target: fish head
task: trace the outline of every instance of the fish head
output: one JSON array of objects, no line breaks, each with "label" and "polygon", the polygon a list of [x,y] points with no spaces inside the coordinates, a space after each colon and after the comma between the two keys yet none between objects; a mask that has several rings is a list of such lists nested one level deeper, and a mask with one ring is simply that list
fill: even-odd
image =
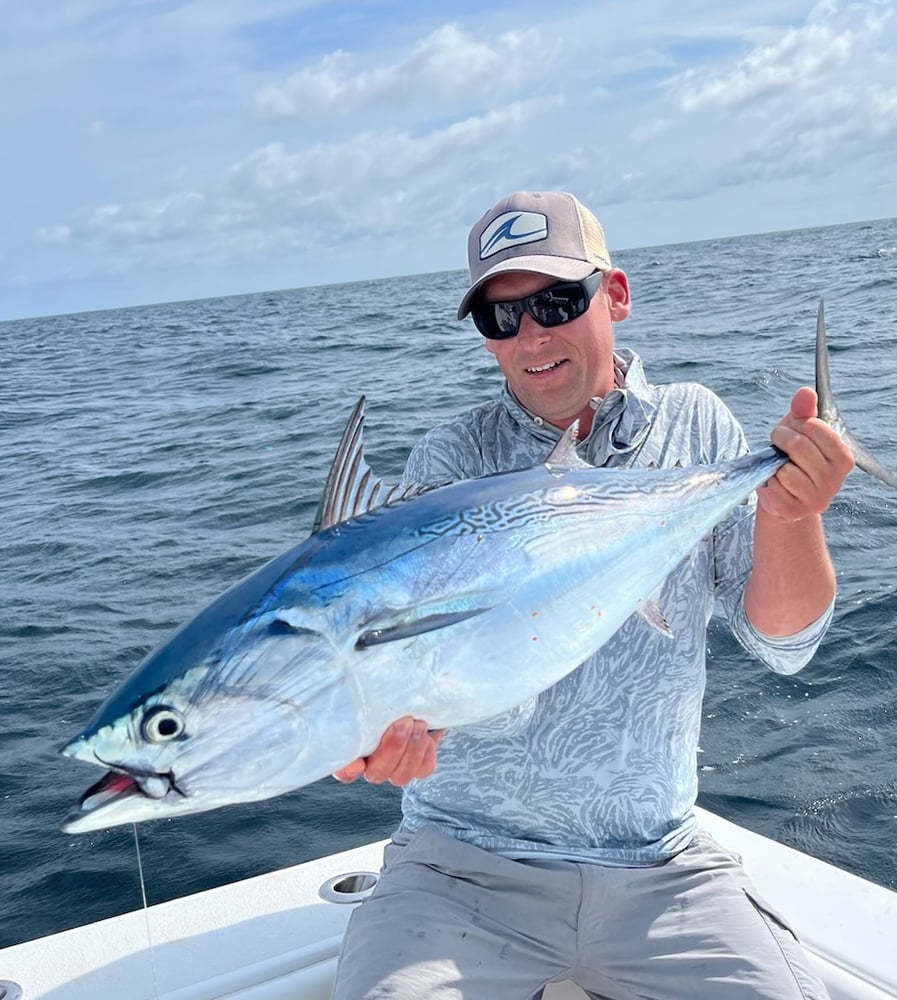
[{"label": "fish head", "polygon": [[86,791],[62,827],[68,833],[79,833],[121,824],[204,811],[223,805],[272,797],[318,779],[352,759],[355,737],[349,724],[329,734],[334,759],[321,760],[319,728],[332,718],[351,719],[352,692],[341,667],[339,654],[325,633],[314,627],[294,609],[267,609],[223,628],[209,608],[150,654],[98,710],[86,728],[62,748],[62,755],[108,768],[108,774]]}]

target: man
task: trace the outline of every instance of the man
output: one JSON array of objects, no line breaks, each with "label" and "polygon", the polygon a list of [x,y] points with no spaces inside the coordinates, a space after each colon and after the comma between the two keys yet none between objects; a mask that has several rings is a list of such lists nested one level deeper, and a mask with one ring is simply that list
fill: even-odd
[{"label": "man", "polygon": [[[716,600],[742,645],[779,672],[794,672],[811,658],[830,620],[835,587],[820,517],[854,464],[834,430],[816,418],[816,394],[802,387],[770,437],[791,459],[750,503],[736,509],[666,580],[659,599],[673,638],[662,636],[634,615],[602,649],[556,686],[504,716],[456,732],[429,734],[424,720],[400,719],[369,758],[351,763],[336,776],[405,784],[402,824],[388,847],[379,887],[350,919],[337,976],[336,1000],[528,1000],[539,997],[547,982],[573,979],[594,999],[815,1000],[826,995],[786,923],[759,898],[738,860],[695,826],[696,756],[704,681],[705,628]],[[629,316],[630,298],[626,275],[612,265],[599,222],[571,194],[514,193],[488,211],[471,230],[468,249],[471,283],[458,315],[470,314],[507,380],[502,396],[428,432],[410,454],[405,478],[418,483],[467,478],[543,461],[563,430],[578,419],[581,457],[595,466],[632,467],[690,465],[724,460],[748,450],[740,426],[719,399],[698,384],[652,386],[633,352],[613,347],[613,324]]]}]

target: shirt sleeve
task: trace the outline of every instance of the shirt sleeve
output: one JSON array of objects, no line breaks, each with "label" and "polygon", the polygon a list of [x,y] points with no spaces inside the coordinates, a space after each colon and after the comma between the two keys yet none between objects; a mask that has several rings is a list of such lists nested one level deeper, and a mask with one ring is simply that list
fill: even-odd
[{"label": "shirt sleeve", "polygon": [[749,502],[741,507],[714,531],[714,556],[717,579],[716,599],[731,628],[733,634],[745,650],[763,662],[776,673],[794,674],[811,660],[831,622],[834,606],[834,600],[819,618],[795,634],[783,637],[768,636],[755,628],[748,618],[744,606],[744,594],[752,563],[753,530],[756,499],[752,496]]}]

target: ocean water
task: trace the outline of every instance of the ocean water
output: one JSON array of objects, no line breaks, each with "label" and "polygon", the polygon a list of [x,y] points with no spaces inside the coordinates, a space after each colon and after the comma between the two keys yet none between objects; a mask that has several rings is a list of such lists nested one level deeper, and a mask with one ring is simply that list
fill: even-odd
[{"label": "ocean water", "polygon": [[[367,459],[381,476],[397,478],[411,444],[432,424],[498,391],[498,372],[471,325],[452,318],[467,278],[461,271],[0,323],[0,810],[0,947],[141,906],[133,831],[128,826],[73,838],[58,829],[70,806],[101,771],[58,757],[58,747],[87,721],[102,698],[167,634],[233,581],[306,536],[343,422],[358,395],[367,395]],[[897,888],[897,729],[895,725],[896,497],[856,471],[825,517],[840,588],[835,622],[814,661],[795,677],[778,677],[744,655],[721,624],[713,623],[708,640],[708,685],[699,766],[702,804],[760,832],[876,882]],[[652,381],[699,380],[718,392],[760,446],[798,385],[812,383],[812,347],[818,298],[825,296],[834,387],[847,423],[887,464],[897,468],[895,221],[883,221],[620,252],[614,261],[630,273],[634,314],[617,328],[617,341],[640,352]],[[154,903],[354,846],[387,835],[398,821],[398,792],[361,783],[344,787],[328,779],[279,799],[141,826],[147,900]]]}]

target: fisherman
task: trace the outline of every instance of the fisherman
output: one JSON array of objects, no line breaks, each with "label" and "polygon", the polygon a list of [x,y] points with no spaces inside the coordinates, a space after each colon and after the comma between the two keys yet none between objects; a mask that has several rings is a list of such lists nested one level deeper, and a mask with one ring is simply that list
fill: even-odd
[{"label": "fisherman", "polygon": [[[787,922],[762,900],[737,858],[698,827],[693,807],[697,796],[696,756],[704,685],[706,627],[715,599],[743,648],[779,673],[795,673],[812,657],[831,619],[836,583],[820,519],[854,463],[834,429],[817,418],[815,392],[799,388],[770,440],[791,458],[750,502],[735,509],[672,573],[660,591],[658,628],[634,615],[602,649],[551,689],[497,719],[445,733],[429,733],[425,720],[399,719],[369,757],[352,762],[335,776],[404,785],[402,823],[388,844],[379,885],[350,918],[337,974],[335,1000],[531,1000],[551,981],[573,980],[593,999],[809,1000],[827,996]],[[614,347],[613,324],[627,318],[631,305],[627,276],[612,264],[598,219],[569,193],[514,193],[491,208],[471,229],[468,248],[471,283],[457,314],[470,316],[507,380],[499,397],[429,431],[410,453],[405,479],[442,484],[542,462],[563,431],[578,419],[579,453],[591,465],[621,468],[689,466],[731,459],[748,451],[742,428],[720,400],[700,384],[651,385],[633,351]]]}]

